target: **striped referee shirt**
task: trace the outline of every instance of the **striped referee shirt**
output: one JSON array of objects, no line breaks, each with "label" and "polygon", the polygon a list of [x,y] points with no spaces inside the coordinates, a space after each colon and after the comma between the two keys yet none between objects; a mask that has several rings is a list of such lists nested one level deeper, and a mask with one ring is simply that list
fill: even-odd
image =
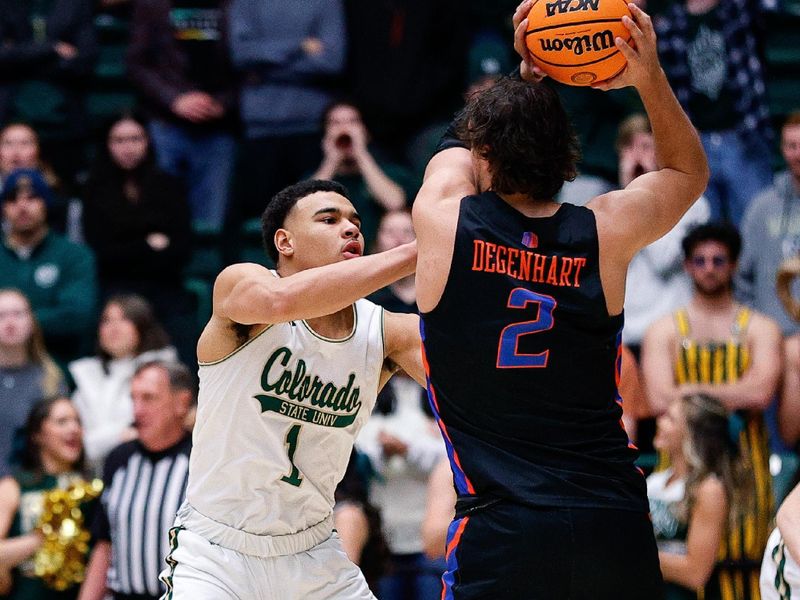
[{"label": "striped referee shirt", "polygon": [[192,436],[187,434],[178,444],[159,452],[149,452],[136,440],[120,445],[110,453],[106,460],[103,478],[105,487],[92,528],[93,538],[112,542],[111,563],[107,577],[108,586],[115,594],[159,597],[163,591],[157,575],[165,566],[164,558],[169,553],[168,532],[173,523],[175,515],[185,496]]}]

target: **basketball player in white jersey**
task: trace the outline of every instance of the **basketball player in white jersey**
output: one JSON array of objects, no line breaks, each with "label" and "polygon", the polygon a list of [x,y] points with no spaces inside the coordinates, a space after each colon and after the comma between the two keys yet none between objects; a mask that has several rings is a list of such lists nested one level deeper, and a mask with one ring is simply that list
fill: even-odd
[{"label": "basketball player in white jersey", "polygon": [[277,264],[277,272],[251,263],[227,267],[214,283],[213,314],[198,343],[200,389],[186,497],[171,533],[171,550],[162,579],[168,587],[164,598],[179,600],[267,599],[296,600],[373,598],[359,569],[347,559],[333,526],[334,491],[345,471],[356,434],[370,415],[379,389],[399,367],[423,384],[418,316],[389,313],[362,297],[414,272],[417,252],[414,242],[380,254],[362,257],[364,245],[358,216],[342,185],[327,181],[310,181],[291,186],[276,195],[263,215],[262,226],[266,248]]}]

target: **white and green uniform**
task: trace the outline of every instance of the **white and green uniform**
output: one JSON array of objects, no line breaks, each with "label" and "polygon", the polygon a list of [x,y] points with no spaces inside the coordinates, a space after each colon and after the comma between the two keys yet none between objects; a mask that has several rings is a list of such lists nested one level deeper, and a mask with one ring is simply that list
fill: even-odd
[{"label": "white and green uniform", "polygon": [[760,591],[762,600],[788,600],[800,598],[800,566],[797,561],[789,552],[779,530],[775,528],[772,533],[767,543],[760,573]]},{"label": "white and green uniform", "polygon": [[[199,365],[200,388],[185,502],[177,514],[173,548],[167,563],[175,566],[163,576],[174,598],[372,598],[358,568],[347,560],[333,531],[334,492],[347,466],[355,437],[368,418],[376,400],[384,358],[383,309],[364,299],[354,304],[354,328],[349,336],[335,341],[318,335],[303,320],[272,325],[224,359]],[[316,551],[324,553],[322,573]],[[310,589],[303,580],[315,577]]]}]

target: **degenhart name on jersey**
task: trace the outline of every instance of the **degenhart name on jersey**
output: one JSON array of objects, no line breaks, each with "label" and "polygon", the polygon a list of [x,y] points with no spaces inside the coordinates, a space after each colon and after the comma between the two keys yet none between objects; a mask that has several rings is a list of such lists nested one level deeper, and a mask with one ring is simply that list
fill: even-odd
[{"label": "degenhart name on jersey", "polygon": [[262,412],[275,412],[297,420],[329,427],[345,427],[353,423],[358,414],[362,404],[359,399],[360,387],[354,386],[356,374],[350,372],[346,383],[342,386],[323,381],[316,375],[307,372],[306,362],[302,359],[298,359],[293,369],[288,366],[293,354],[289,348],[281,347],[273,352],[264,367],[261,377],[261,386],[265,393],[254,396],[261,404]]},{"label": "degenhart name on jersey", "polygon": [[581,272],[588,262],[585,257],[550,256],[530,251],[475,239],[473,243],[473,256],[472,271],[506,275],[519,280],[552,285],[558,287],[580,287]]}]

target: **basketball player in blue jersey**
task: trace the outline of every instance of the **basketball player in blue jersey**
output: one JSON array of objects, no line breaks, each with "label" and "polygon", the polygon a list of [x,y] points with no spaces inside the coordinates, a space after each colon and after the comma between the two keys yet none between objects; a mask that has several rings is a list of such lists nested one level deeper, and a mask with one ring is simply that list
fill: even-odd
[{"label": "basketball player in blue jersey", "polygon": [[651,18],[631,4],[632,19],[623,19],[634,40],[630,46],[618,37],[616,45],[629,61],[624,71],[599,89],[632,86],[638,90],[652,124],[660,169],[633,180],[625,189],[594,198],[585,208],[552,201],[566,179],[574,178],[578,145],[556,93],[539,79],[524,44],[525,18],[532,3],[524,2],[515,15],[515,46],[522,56],[521,81],[510,77],[472,98],[430,162],[413,210],[419,252],[416,278],[429,396],[446,444],[458,498],[455,517],[448,532],[443,599],[654,600],[662,597],[662,584],[643,477],[634,465],[637,454],[620,423],[622,412],[617,389],[626,269],[635,252],[666,233],[704,190],[708,177],[707,163],[698,136],[677,101],[659,64]]},{"label": "basketball player in blue jersey", "polygon": [[423,384],[418,316],[389,313],[361,297],[415,272],[416,248],[413,242],[376,255],[362,257],[364,245],[358,216],[342,185],[327,181],[310,181],[291,186],[274,197],[264,214],[262,227],[267,251],[277,263],[276,272],[251,263],[226,267],[214,284],[213,313],[198,343],[200,389],[186,496],[170,535],[169,567],[162,575],[169,599],[369,600],[374,598],[358,568],[347,559],[333,525],[334,490],[345,472],[355,436],[369,417],[379,389],[399,367]]}]

